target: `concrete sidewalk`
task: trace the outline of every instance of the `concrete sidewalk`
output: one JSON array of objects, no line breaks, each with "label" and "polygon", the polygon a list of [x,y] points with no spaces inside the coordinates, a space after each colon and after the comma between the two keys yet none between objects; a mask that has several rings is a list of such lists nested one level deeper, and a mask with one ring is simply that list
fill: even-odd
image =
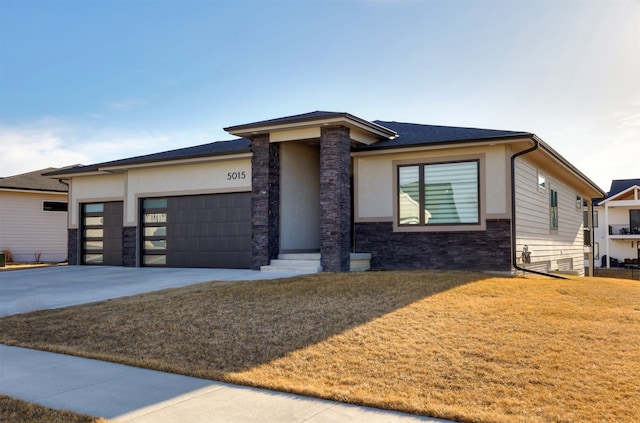
[{"label": "concrete sidewalk", "polygon": [[232,385],[218,382],[64,355],[0,345],[0,392],[10,396],[57,409],[64,409],[102,417],[118,422],[142,423],[185,422],[239,422],[318,423],[339,422],[372,423],[447,422],[441,420],[311,398],[279,392]]}]

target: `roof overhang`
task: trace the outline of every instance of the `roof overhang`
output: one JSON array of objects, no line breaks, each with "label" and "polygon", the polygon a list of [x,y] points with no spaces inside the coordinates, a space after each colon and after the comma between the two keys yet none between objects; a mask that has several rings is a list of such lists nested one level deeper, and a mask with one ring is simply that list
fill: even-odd
[{"label": "roof overhang", "polygon": [[[636,206],[640,204],[640,186],[634,185],[614,195],[599,202],[598,205],[604,205],[610,202],[615,202],[617,206]],[[629,194],[633,194],[634,198],[630,200],[626,198]]]},{"label": "roof overhang", "polygon": [[35,189],[18,188],[4,187],[0,187],[0,191],[17,193],[16,192],[24,193],[37,194],[57,195],[64,196],[68,196],[68,191],[59,191]]},{"label": "roof overhang", "polygon": [[98,170],[111,173],[119,173],[127,170],[144,168],[166,166],[171,166],[189,164],[218,161],[225,161],[252,158],[252,152],[245,152],[247,153],[242,153],[218,155],[211,155],[181,159],[135,163],[124,164],[120,165],[102,166]]},{"label": "roof overhang", "polygon": [[350,154],[354,157],[359,157],[403,153],[448,149],[453,149],[475,147],[484,147],[500,145],[511,145],[515,143],[522,143],[523,147],[530,144],[530,139],[521,135],[516,136],[508,136],[492,138],[472,139],[459,140],[435,142],[424,144],[418,144],[402,146],[392,146],[376,147],[356,150]]},{"label": "roof overhang", "polygon": [[[584,195],[590,198],[601,197],[607,194],[602,189],[583,173],[579,170],[566,159],[536,135],[533,133],[531,139],[539,144],[539,148],[525,157],[529,157],[529,155],[542,157],[541,161],[539,157],[537,161],[547,170],[549,166],[545,166],[545,162],[550,159],[554,161],[559,166],[555,169],[561,169],[565,171],[564,173],[556,173],[557,176],[562,177],[564,181],[575,187],[580,189],[580,194]],[[574,176],[573,181],[565,179],[567,172]]]},{"label": "roof overhang", "polygon": [[246,152],[215,154],[206,154],[179,159],[163,159],[131,161],[120,163],[118,161],[105,163],[91,166],[85,166],[75,170],[71,169],[63,172],[59,171],[43,174],[43,176],[53,179],[61,179],[65,180],[74,177],[102,175],[120,173],[132,169],[150,168],[209,162],[234,160],[250,158],[253,152],[247,151]]},{"label": "roof overhang", "polygon": [[383,139],[391,139],[397,137],[398,133],[385,127],[347,113],[329,113],[319,116],[300,115],[296,117],[277,119],[233,126],[224,128],[230,134],[244,138],[249,138],[262,134],[270,134],[270,141],[274,142],[320,138],[321,127],[336,126],[344,126],[350,129],[350,135],[352,139],[360,143],[368,145]]}]

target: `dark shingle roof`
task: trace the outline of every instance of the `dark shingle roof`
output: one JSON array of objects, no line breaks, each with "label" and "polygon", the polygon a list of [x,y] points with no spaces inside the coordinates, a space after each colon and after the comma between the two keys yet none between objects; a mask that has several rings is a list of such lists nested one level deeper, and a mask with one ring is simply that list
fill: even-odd
[{"label": "dark shingle roof", "polygon": [[250,152],[250,140],[242,138],[238,139],[225,141],[220,141],[201,145],[134,157],[84,166],[80,166],[53,172],[46,174],[51,176],[96,171],[102,167],[118,166],[167,161],[193,158]]},{"label": "dark shingle roof", "polygon": [[416,124],[391,121],[384,121],[376,120],[374,123],[390,129],[398,133],[398,137],[388,140],[384,140],[371,145],[360,147],[359,150],[366,150],[401,147],[462,141],[482,140],[500,138],[527,136],[533,135],[527,132],[457,127]]},{"label": "dark shingle roof", "polygon": [[626,179],[624,180],[613,180],[611,186],[610,190],[605,198],[609,198],[618,194],[623,191],[624,191],[631,187],[636,185],[640,187],[640,179]]},{"label": "dark shingle roof", "polygon": [[51,167],[44,169],[38,170],[22,174],[1,178],[0,179],[0,188],[5,189],[13,189],[26,190],[41,191],[64,192],[68,192],[68,186],[60,181],[42,176],[44,174],[58,170],[58,168]]},{"label": "dark shingle roof", "polygon": [[245,124],[232,126],[223,129],[227,131],[233,130],[239,128],[245,128],[286,123],[294,123],[300,121],[318,120],[335,117],[342,117],[351,116],[347,113],[343,112],[317,111],[307,113],[283,117]]},{"label": "dark shingle roof", "polygon": [[363,126],[378,132],[387,137],[395,136],[394,132],[374,122],[368,121],[346,112],[315,111],[307,113],[266,120],[262,121],[227,127],[224,130],[235,135],[244,136],[243,131],[245,133],[254,129],[277,125],[286,125],[300,123],[319,121],[329,119],[343,118],[358,123]]}]

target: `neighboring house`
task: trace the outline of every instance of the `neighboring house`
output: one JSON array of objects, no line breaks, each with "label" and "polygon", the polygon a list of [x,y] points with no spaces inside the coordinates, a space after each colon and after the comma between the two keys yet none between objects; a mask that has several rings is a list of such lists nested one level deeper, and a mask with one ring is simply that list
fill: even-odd
[{"label": "neighboring house", "polygon": [[617,267],[638,268],[640,256],[640,179],[612,180],[611,189],[604,199],[598,202],[593,209],[594,255],[595,266],[604,268]]},{"label": "neighboring house", "polygon": [[521,266],[541,271],[569,271],[584,275],[583,254],[582,200],[605,196],[603,191],[533,133],[365,120],[347,113],[315,112],[224,128],[238,139],[52,172],[51,176],[70,182],[69,264],[105,264],[130,266],[229,267],[261,269],[287,269],[296,265],[307,270],[346,271],[357,269],[470,269],[511,273]]},{"label": "neighboring house", "polygon": [[61,262],[67,260],[67,205],[68,187],[66,183],[42,176],[43,173],[51,172],[59,169],[53,168],[48,168],[13,176],[0,178],[0,251],[10,252],[14,262]]}]

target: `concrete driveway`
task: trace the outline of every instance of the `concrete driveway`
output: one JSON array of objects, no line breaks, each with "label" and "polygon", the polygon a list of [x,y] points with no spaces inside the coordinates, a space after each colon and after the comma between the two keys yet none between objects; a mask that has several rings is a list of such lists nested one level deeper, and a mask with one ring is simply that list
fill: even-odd
[{"label": "concrete driveway", "polygon": [[295,276],[291,273],[269,273],[240,269],[195,269],[173,268],[136,268],[108,266],[56,266],[49,267],[0,272],[0,316],[22,313],[38,310],[64,307],[175,287],[179,287],[213,280],[224,281],[240,281],[277,278]]}]

